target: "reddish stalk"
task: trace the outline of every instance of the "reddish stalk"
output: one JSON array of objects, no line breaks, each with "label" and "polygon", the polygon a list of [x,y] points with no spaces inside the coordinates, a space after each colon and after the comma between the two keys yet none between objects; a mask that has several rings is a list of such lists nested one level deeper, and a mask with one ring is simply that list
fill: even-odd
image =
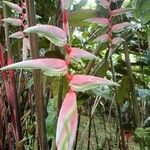
[{"label": "reddish stalk", "polygon": [[[5,89],[8,90],[8,86],[10,88],[10,91],[9,92],[13,95],[7,95],[9,98],[10,103],[12,107],[14,116],[14,120],[11,121],[15,123],[14,124],[16,135],[16,141],[18,142],[22,139],[21,126],[19,112],[18,114],[19,110],[18,105],[17,92],[15,82],[16,84],[14,74],[13,72],[9,72],[9,78],[6,80],[10,80],[9,83],[10,86],[7,85],[6,87],[5,85]],[[12,50],[10,41],[9,36],[9,27],[7,23],[3,23],[5,24],[5,31],[6,45],[8,57],[8,60],[12,60]],[[6,18],[8,17],[7,12],[6,6],[4,4],[3,7],[3,17]],[[6,85],[6,82],[5,84]]]}]

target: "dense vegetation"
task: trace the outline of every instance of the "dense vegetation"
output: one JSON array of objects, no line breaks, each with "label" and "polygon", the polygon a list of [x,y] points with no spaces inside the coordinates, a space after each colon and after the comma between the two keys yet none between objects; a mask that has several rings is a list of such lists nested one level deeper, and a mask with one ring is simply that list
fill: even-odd
[{"label": "dense vegetation", "polygon": [[150,64],[150,0],[59,0],[15,0],[3,1],[0,3],[0,150],[20,150],[24,149],[31,150],[49,150],[47,149],[70,150],[94,149],[96,150],[115,149],[125,150],[129,149],[141,150],[150,149]]}]

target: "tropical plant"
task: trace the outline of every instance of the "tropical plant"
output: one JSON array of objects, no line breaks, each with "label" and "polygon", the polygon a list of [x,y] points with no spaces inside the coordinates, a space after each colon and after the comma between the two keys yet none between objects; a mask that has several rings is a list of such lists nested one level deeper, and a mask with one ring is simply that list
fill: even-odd
[{"label": "tropical plant", "polygon": [[[94,132],[96,149],[109,149],[119,147],[119,149],[129,149],[131,137],[136,128],[135,134],[142,150],[145,146],[144,141],[149,148],[147,140],[149,132],[148,128],[141,127],[149,114],[148,108],[149,108],[148,94],[149,88],[147,84],[150,80],[148,76],[149,72],[148,66],[149,64],[149,51],[145,51],[143,56],[143,49],[150,49],[149,34],[150,33],[148,11],[148,0],[144,1],[140,0],[135,1],[101,0],[96,1],[96,10],[86,8],[90,5],[88,0],[82,0],[78,2],[72,0],[50,1],[45,1],[44,5],[41,1],[17,0],[18,3],[2,0],[3,15],[0,15],[0,30],[5,36],[1,37],[0,50],[0,71],[1,75],[0,88],[0,149],[38,149],[39,147],[44,150],[48,149],[69,150],[84,149],[84,145],[88,150],[93,146],[92,142],[93,138],[91,132]],[[100,115],[101,124],[104,129],[104,136],[101,137],[97,132],[97,122],[96,117]],[[82,120],[84,110],[88,119],[85,126]],[[82,144],[87,133],[87,144]],[[43,18],[36,15],[36,7],[38,12]],[[133,49],[139,51],[135,53]],[[81,134],[82,127],[84,128]],[[114,120],[112,124],[111,119]]]}]

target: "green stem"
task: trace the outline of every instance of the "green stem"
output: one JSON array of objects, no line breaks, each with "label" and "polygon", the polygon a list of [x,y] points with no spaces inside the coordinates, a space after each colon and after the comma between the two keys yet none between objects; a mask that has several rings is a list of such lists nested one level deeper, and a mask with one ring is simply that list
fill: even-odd
[{"label": "green stem", "polygon": [[[93,67],[95,60],[90,60],[86,68],[85,69],[84,74],[89,74],[92,67]],[[99,52],[101,46],[99,45],[98,45],[93,54],[94,54],[96,57]]]},{"label": "green stem", "polygon": [[[87,150],[90,150],[90,146],[91,136],[91,132],[92,118],[91,113],[92,109],[89,101],[89,121],[88,134],[88,143]],[[91,102],[91,99],[90,100]]]},{"label": "green stem", "polygon": [[148,49],[150,53],[150,25],[148,25]]},{"label": "green stem", "polygon": [[[128,73],[130,85],[131,97],[131,102],[133,109],[133,111],[134,115],[133,113],[134,118],[135,128],[138,127],[142,126],[141,125],[141,119],[140,110],[136,96],[135,89],[135,84],[132,71],[130,60],[129,55],[128,43],[125,41],[123,45],[124,50],[125,54],[125,59]],[[145,149],[144,142],[144,140],[141,140],[140,143],[140,149],[143,150]]]},{"label": "green stem", "polygon": [[140,127],[141,122],[140,121],[140,110],[138,104],[138,102],[136,98],[135,91],[135,86],[132,70],[129,56],[129,52],[127,44],[127,42],[124,42],[123,46],[125,54],[125,59],[128,73],[130,85],[131,94],[132,104],[134,114],[135,124],[136,127]]},{"label": "green stem", "polygon": [[[45,115],[45,108],[43,99],[42,90],[42,85],[41,78],[42,78],[40,70],[35,70],[37,71],[33,71],[34,89],[35,98],[36,106],[37,119],[38,131],[38,137],[40,145],[41,150],[48,150],[48,147],[46,133]],[[26,5],[28,21],[28,25],[29,27],[35,25],[36,25],[35,6],[35,1],[33,0],[26,0]],[[32,58],[34,59],[39,57],[39,52],[38,39],[37,35],[32,33],[33,34],[29,34],[30,44]]]},{"label": "green stem", "polygon": [[[123,149],[124,150],[126,149],[125,142],[124,133],[122,119],[120,107],[117,101],[116,102],[117,110],[118,114],[118,118],[120,130],[121,136],[122,147]],[[113,63],[112,57],[110,57],[111,67],[113,77],[113,81],[116,82],[116,78],[115,71]],[[116,88],[115,92],[116,90],[115,94],[116,93],[117,96],[118,92]]]},{"label": "green stem", "polygon": [[76,137],[74,146],[74,150],[78,149],[77,148],[78,143],[79,131],[81,119],[81,108],[79,108],[78,113],[78,123]]},{"label": "green stem", "polygon": [[98,137],[96,129],[95,120],[93,115],[92,121],[93,120],[94,133],[95,134],[96,144],[97,150],[99,149]]}]

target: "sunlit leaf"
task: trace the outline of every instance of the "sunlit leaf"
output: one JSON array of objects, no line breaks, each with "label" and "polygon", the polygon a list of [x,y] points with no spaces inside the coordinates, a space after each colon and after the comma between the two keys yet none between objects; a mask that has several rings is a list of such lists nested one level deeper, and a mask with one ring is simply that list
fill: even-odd
[{"label": "sunlit leaf", "polygon": [[124,23],[120,23],[112,26],[112,32],[118,32],[131,25],[131,23],[127,22],[122,22]]},{"label": "sunlit leaf", "polygon": [[61,0],[61,5],[62,9],[66,10],[69,9],[69,8],[73,3],[74,0]]},{"label": "sunlit leaf", "polygon": [[127,12],[132,11],[130,9],[122,8],[118,8],[120,9],[116,9],[112,11],[112,16],[115,16],[120,15]]},{"label": "sunlit leaf", "polygon": [[104,35],[97,37],[94,41],[103,43],[109,41],[109,35],[108,34],[104,34]]},{"label": "sunlit leaf", "polygon": [[22,25],[22,21],[20,19],[14,18],[6,18],[1,20],[4,21],[2,22],[8,23],[14,26],[21,26]]},{"label": "sunlit leaf", "polygon": [[16,32],[10,35],[9,37],[12,38],[20,39],[24,37],[24,33],[21,31],[17,31],[19,32]]},{"label": "sunlit leaf", "polygon": [[94,59],[98,58],[94,55],[82,49],[77,48],[73,47],[72,46],[71,51],[69,55],[71,58],[78,59],[84,58],[85,59]]},{"label": "sunlit leaf", "polygon": [[33,26],[28,28],[23,31],[26,33],[37,33],[37,34],[46,38],[52,42],[54,44],[61,47],[65,45],[67,42],[67,38],[65,32],[61,29],[57,27],[49,25],[35,25],[37,26]]},{"label": "sunlit leaf", "polygon": [[109,8],[110,4],[107,0],[98,0],[100,5],[107,9]]},{"label": "sunlit leaf", "polygon": [[120,44],[124,41],[125,41],[123,38],[117,37],[112,40],[112,44],[117,45],[115,44]]},{"label": "sunlit leaf", "polygon": [[76,94],[74,92],[70,91],[66,96],[63,102],[60,110],[57,124],[56,141],[57,149],[60,150],[71,150],[73,145],[73,143],[75,139],[77,128],[78,117],[77,110]]},{"label": "sunlit leaf", "polygon": [[105,26],[109,24],[109,22],[107,18],[102,18],[99,17],[95,18],[90,18],[85,20],[85,21],[93,23],[96,23],[100,25]]},{"label": "sunlit leaf", "polygon": [[86,75],[74,75],[72,78],[71,82],[70,80],[70,86],[76,91],[83,91],[99,87],[101,85],[116,85],[114,86],[118,85],[118,84],[114,82],[107,79],[94,76]]},{"label": "sunlit leaf", "polygon": [[4,4],[8,6],[12,9],[19,13],[22,13],[22,8],[16,4],[11,2],[5,1],[3,1]]},{"label": "sunlit leaf", "polygon": [[58,76],[66,74],[67,70],[67,65],[65,61],[60,59],[47,58],[43,58],[41,59],[36,59],[28,60],[16,63],[6,66],[2,68],[0,68],[0,70],[18,69],[41,69],[45,75],[52,76]]}]

